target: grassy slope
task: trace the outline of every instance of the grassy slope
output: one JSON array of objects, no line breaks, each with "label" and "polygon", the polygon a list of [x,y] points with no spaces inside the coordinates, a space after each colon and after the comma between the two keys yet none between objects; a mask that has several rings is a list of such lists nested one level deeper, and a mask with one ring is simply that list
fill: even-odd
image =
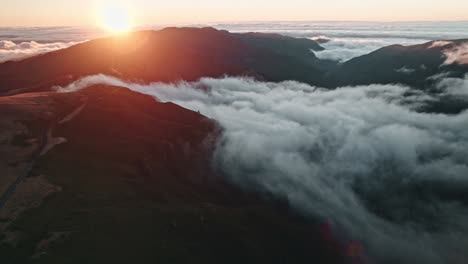
[{"label": "grassy slope", "polygon": [[[46,198],[40,207],[29,210],[22,214],[13,225],[13,229],[22,232],[22,238],[16,247],[0,244],[0,259],[9,263],[235,263],[337,263],[339,258],[333,246],[321,241],[318,225],[293,216],[286,210],[280,209],[254,195],[244,193],[231,186],[210,168],[209,155],[212,145],[206,142],[206,136],[217,130],[214,123],[198,114],[171,104],[156,103],[152,98],[133,93],[125,89],[106,87],[96,87],[80,93],[88,97],[88,104],[79,115],[69,122],[57,127],[53,135],[68,138],[68,143],[58,146],[41,158],[34,174],[45,174],[51,183],[62,187],[62,191],[53,194]],[[46,247],[40,249],[37,245],[54,234],[60,234]]]}]

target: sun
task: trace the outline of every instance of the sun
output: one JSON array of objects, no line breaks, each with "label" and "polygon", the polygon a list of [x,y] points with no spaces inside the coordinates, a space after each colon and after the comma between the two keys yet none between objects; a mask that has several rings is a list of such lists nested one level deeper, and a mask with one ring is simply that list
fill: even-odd
[{"label": "sun", "polygon": [[124,5],[112,3],[107,3],[99,7],[98,12],[99,25],[107,31],[114,34],[124,33],[130,31],[132,27],[132,21],[129,9],[124,6]]}]

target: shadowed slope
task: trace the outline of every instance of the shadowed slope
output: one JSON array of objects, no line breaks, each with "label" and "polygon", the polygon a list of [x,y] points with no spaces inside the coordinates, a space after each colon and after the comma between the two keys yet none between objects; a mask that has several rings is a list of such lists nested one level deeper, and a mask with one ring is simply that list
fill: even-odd
[{"label": "shadowed slope", "polygon": [[[468,72],[468,65],[458,64],[443,64],[447,59],[445,52],[457,46],[468,42],[468,40],[455,40],[453,41],[434,41],[423,44],[410,46],[394,45],[382,48],[366,55],[351,59],[329,74],[327,83],[333,86],[358,85],[366,85],[376,83],[384,84],[393,83],[400,83],[420,88],[430,87],[436,80],[427,78],[442,73],[449,73],[453,76],[460,77]],[[437,44],[442,42],[443,45]]]},{"label": "shadowed slope", "polygon": [[[44,93],[27,95],[27,101],[21,96],[0,98],[1,120],[19,120],[26,127],[24,135],[15,141],[18,146],[14,151],[19,152],[28,141],[41,138],[50,130],[50,138],[64,138],[66,142],[55,146],[38,158],[32,171],[20,186],[24,186],[33,179],[41,179],[43,188],[35,191],[36,195],[31,196],[20,188],[9,203],[15,203],[37,197],[41,200],[22,202],[27,205],[20,213],[3,215],[4,236],[0,238],[0,260],[9,263],[152,263],[340,263],[339,245],[335,243],[326,228],[320,234],[320,226],[297,217],[275,202],[262,199],[257,195],[245,193],[232,186],[211,167],[211,156],[219,130],[214,121],[173,104],[156,102],[152,97],[136,93],[124,88],[104,86],[94,86],[78,92],[66,94]],[[8,148],[12,141],[6,140],[0,147]],[[42,113],[47,113],[47,118],[41,118]],[[28,161],[19,159],[18,164]]]}]

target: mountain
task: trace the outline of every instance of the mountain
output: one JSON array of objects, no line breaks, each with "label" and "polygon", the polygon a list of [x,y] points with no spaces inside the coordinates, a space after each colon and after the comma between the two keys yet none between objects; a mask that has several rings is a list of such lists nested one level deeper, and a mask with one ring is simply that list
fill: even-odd
[{"label": "mountain", "polygon": [[307,39],[298,39],[272,34],[236,34],[210,28],[167,28],[159,31],[141,31],[122,36],[94,40],[79,44],[69,48],[32,57],[17,61],[11,61],[0,64],[0,94],[9,95],[23,92],[46,91],[55,85],[63,85],[86,75],[103,73],[130,80],[148,82],[172,82],[180,80],[192,81],[204,77],[219,77],[225,75],[252,75],[272,81],[277,81],[294,79],[310,83],[320,83],[324,72],[312,50],[324,49],[314,41]]},{"label": "mountain", "polygon": [[436,81],[432,76],[443,74],[460,77],[468,72],[468,64],[445,63],[447,59],[446,52],[468,42],[468,40],[434,41],[423,44],[410,46],[394,45],[382,48],[363,56],[354,58],[341,64],[331,61],[318,59],[313,52],[325,49],[311,39],[286,37],[277,34],[255,33],[233,33],[212,28],[168,28],[157,31],[141,31],[119,36],[88,41],[69,48],[19,60],[0,63],[0,95],[11,95],[26,92],[48,91],[54,85],[66,85],[84,76],[96,74],[112,75],[130,81],[145,82],[175,82],[180,80],[194,81],[202,77],[241,76],[251,76],[261,80],[274,81],[294,80],[328,88],[351,85],[358,85],[400,83],[422,89],[432,87]]},{"label": "mountain", "polygon": [[453,40],[451,41],[432,41],[424,44],[408,46],[396,45],[389,46],[382,48],[363,56],[357,57],[343,63],[339,67],[327,74],[326,83],[331,87],[350,85],[366,85],[376,83],[384,84],[395,83],[400,83],[419,88],[429,87],[434,84],[434,80],[429,77],[444,73],[450,74],[452,76],[461,77],[468,72],[468,64],[444,63],[447,59],[446,52],[466,43],[468,43],[468,40]]},{"label": "mountain", "polygon": [[[339,86],[376,83],[402,83],[425,89],[435,82],[431,76],[443,73],[462,77],[468,70],[464,63],[447,62],[447,51],[462,45],[466,41],[434,42],[412,46],[390,46],[340,64],[318,59],[313,52],[324,49],[313,40],[292,38],[273,34],[250,33],[240,34],[208,28],[169,28],[158,31],[141,31],[124,36],[93,40],[65,49],[24,59],[0,63],[0,136],[0,262],[5,263],[311,263],[362,263],[363,247],[356,241],[345,241],[327,224],[299,214],[284,201],[273,198],[272,194],[241,190],[212,162],[215,148],[223,131],[217,123],[199,113],[120,87],[97,85],[71,93],[51,92],[54,85],[65,85],[87,75],[102,73],[137,82],[170,82],[228,75],[250,76],[269,81],[295,80],[332,88]],[[427,112],[456,113],[466,109],[466,100],[461,103],[444,98]]]},{"label": "mountain", "polygon": [[0,201],[0,258],[3,263],[278,263],[308,263],[312,260],[321,263],[340,263],[344,260],[340,244],[334,241],[324,226],[296,215],[280,202],[263,195],[243,192],[232,185],[211,163],[213,148],[220,130],[215,121],[171,103],[160,103],[153,98],[124,88],[107,86],[94,86],[74,93],[43,92],[0,97],[0,163],[2,196]]}]

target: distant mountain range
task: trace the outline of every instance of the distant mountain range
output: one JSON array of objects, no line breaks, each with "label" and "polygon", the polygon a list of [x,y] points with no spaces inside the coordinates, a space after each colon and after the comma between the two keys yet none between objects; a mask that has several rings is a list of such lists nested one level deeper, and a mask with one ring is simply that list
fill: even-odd
[{"label": "distant mountain range", "polygon": [[434,41],[418,45],[408,46],[394,45],[382,48],[366,55],[351,59],[329,73],[327,77],[332,87],[336,86],[355,85],[365,85],[375,83],[385,84],[394,83],[402,83],[417,88],[428,88],[434,84],[434,80],[429,77],[444,74],[448,76],[461,77],[468,72],[468,64],[449,63],[445,63],[447,59],[446,53],[455,48],[468,42],[468,40],[454,40],[452,41]]},{"label": "distant mountain range", "polygon": [[310,50],[323,49],[312,40],[291,38],[268,34],[235,34],[210,28],[197,29],[189,28],[168,28],[158,31],[144,31],[132,33],[127,36],[93,40],[65,49],[17,61],[12,61],[0,64],[0,91],[4,94],[18,93],[24,91],[44,91],[55,85],[63,85],[86,75],[101,73],[113,75],[129,80],[148,82],[162,81],[171,82],[182,80],[192,81],[202,77],[219,77],[225,75],[249,75],[277,81],[289,79],[296,79],[311,82],[318,82],[323,75],[318,59]]},{"label": "distant mountain range", "polygon": [[443,46],[438,41],[412,46],[392,45],[353,59],[341,64],[331,61],[318,59],[313,53],[324,49],[315,40],[287,37],[275,34],[253,33],[238,34],[212,28],[167,28],[159,31],[144,31],[132,33],[128,35],[94,40],[76,45],[69,48],[15,61],[11,61],[0,64],[0,93],[5,95],[31,91],[46,91],[55,85],[65,85],[84,76],[99,73],[113,75],[130,81],[149,82],[173,82],[181,80],[192,81],[202,77],[219,77],[224,75],[239,76],[251,76],[264,80],[273,81],[294,80],[324,87],[331,88],[340,86],[376,83],[400,83],[422,88],[432,83],[429,77],[444,73],[460,76],[468,71],[467,64],[444,64],[446,57],[444,52],[462,44],[468,40],[445,41]]}]

